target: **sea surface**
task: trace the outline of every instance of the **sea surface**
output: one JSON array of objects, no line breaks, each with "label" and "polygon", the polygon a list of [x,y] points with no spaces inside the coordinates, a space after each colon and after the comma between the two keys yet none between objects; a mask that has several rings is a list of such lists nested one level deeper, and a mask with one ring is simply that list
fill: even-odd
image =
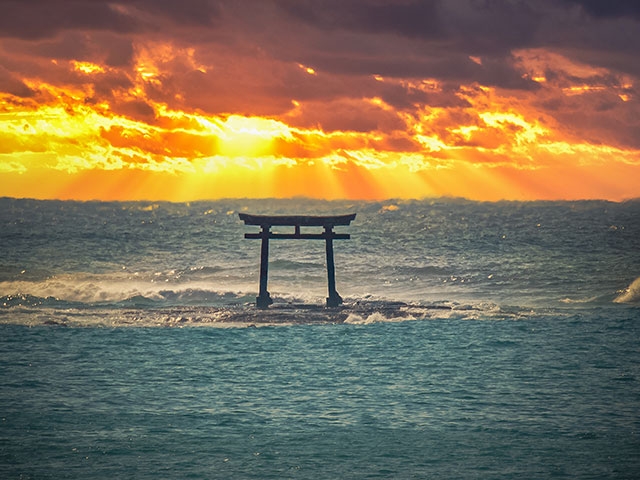
[{"label": "sea surface", "polygon": [[[0,479],[521,479],[640,479],[640,201],[514,202],[481,203],[455,199],[371,202],[292,200],[230,200],[188,203],[43,201],[0,198]],[[266,311],[255,308],[259,273],[260,240],[244,239],[244,233],[259,231],[240,222],[239,212],[260,214],[357,215],[351,226],[335,228],[352,239],[335,241],[336,284],[345,304],[337,309],[324,308],[327,291],[324,242],[316,240],[271,240],[268,288],[275,303]],[[288,234],[287,226],[273,229]]]}]

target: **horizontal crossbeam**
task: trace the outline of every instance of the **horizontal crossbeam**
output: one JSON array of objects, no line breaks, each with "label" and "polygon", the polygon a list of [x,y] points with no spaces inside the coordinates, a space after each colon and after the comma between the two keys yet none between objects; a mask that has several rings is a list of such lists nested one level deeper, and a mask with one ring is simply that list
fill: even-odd
[{"label": "horizontal crossbeam", "polygon": [[344,226],[349,225],[355,218],[356,214],[341,215],[335,216],[316,216],[286,215],[256,215],[239,213],[239,217],[247,225],[255,225],[263,227],[278,226],[313,226],[332,227],[337,225]]},{"label": "horizontal crossbeam", "polygon": [[[295,233],[291,234],[281,233],[276,233],[268,232],[268,239],[310,239],[325,240],[329,238],[332,239],[350,239],[350,234],[335,233],[333,232],[312,234],[314,233]],[[245,233],[244,238],[247,239],[260,239],[264,238],[264,233]]]}]

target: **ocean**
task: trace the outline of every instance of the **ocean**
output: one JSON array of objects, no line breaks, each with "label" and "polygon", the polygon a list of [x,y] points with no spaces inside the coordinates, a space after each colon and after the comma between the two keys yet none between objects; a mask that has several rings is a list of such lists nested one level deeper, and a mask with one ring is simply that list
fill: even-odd
[{"label": "ocean", "polygon": [[[512,202],[481,203],[458,199],[374,202],[293,200],[226,200],[188,203],[43,201],[1,198],[0,209],[0,479],[283,479],[635,479],[640,478],[640,201]],[[358,214],[350,226],[335,228],[352,239],[334,241],[337,289],[345,302],[340,308],[324,308],[327,289],[324,242],[316,240],[271,240],[268,288],[275,303],[267,310],[256,309],[261,241],[243,237],[259,230],[240,221],[240,213],[317,215]]]}]

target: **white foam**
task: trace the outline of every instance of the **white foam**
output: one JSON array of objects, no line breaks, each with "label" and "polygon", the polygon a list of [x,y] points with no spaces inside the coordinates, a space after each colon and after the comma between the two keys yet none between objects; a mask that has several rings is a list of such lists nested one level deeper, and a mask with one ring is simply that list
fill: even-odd
[{"label": "white foam", "polygon": [[567,304],[580,304],[591,303],[597,301],[599,297],[597,296],[591,296],[593,297],[581,298],[571,298],[567,297],[560,300],[560,302]]},{"label": "white foam", "polygon": [[638,277],[623,291],[613,300],[616,303],[640,303],[640,277]]},{"label": "white foam", "polygon": [[232,291],[239,296],[252,289],[239,284],[233,285],[229,282],[224,285],[216,284],[206,280],[199,280],[180,283],[173,282],[157,281],[154,274],[139,275],[123,273],[113,274],[99,274],[78,273],[58,275],[36,282],[22,280],[0,282],[0,297],[9,296],[31,295],[35,297],[46,298],[53,298],[63,301],[89,304],[114,303],[125,301],[132,298],[142,297],[152,300],[162,300],[169,296],[191,295],[195,292],[210,293],[216,295],[225,295]]},{"label": "white foam", "polygon": [[367,316],[362,316],[354,313],[350,313],[343,323],[349,324],[360,325],[368,325],[370,324],[381,323],[402,322],[416,319],[412,315],[405,316],[387,317],[383,314],[379,312],[374,312]]}]

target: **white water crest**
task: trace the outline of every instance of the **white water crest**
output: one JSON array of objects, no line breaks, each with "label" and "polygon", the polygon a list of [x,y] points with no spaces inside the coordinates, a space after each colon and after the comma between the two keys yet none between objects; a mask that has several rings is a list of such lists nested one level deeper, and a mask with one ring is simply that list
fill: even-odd
[{"label": "white water crest", "polygon": [[638,277],[619,295],[614,299],[614,303],[640,303],[640,277]]}]

